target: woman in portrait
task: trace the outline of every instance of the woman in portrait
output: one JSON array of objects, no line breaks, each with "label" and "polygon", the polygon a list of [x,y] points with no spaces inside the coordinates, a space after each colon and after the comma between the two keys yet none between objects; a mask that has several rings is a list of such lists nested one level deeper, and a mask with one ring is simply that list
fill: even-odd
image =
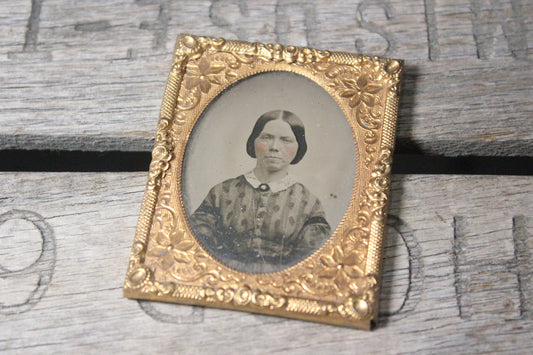
[{"label": "woman in portrait", "polygon": [[196,211],[190,216],[190,224],[197,238],[213,256],[231,267],[250,272],[271,272],[281,270],[302,260],[320,247],[329,238],[331,230],[320,202],[308,189],[289,174],[289,165],[299,163],[307,151],[304,127],[302,121],[294,114],[288,111],[276,110],[265,113],[259,117],[247,141],[246,151],[250,157],[257,159],[255,168],[243,175],[225,181],[213,187]]}]

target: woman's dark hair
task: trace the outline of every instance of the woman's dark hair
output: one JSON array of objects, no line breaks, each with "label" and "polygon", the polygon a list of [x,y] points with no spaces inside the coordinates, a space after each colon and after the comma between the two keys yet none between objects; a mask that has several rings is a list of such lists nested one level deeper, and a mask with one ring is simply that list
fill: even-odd
[{"label": "woman's dark hair", "polygon": [[246,150],[249,156],[256,158],[255,148],[254,144],[255,140],[260,134],[266,124],[270,121],[280,119],[289,124],[298,144],[298,149],[295,157],[290,164],[297,164],[304,156],[307,150],[307,146],[305,136],[305,128],[300,118],[291,112],[282,110],[275,110],[263,114],[258,118],[250,135],[247,141]]}]

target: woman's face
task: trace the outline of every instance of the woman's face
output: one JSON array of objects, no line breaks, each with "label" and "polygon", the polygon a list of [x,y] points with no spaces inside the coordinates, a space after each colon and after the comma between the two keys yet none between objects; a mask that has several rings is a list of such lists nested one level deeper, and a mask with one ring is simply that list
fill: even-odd
[{"label": "woman's face", "polygon": [[258,165],[270,172],[276,172],[287,168],[291,162],[295,157],[298,150],[298,143],[294,134],[289,124],[282,120],[278,119],[267,122],[263,129],[254,142],[255,151]]}]

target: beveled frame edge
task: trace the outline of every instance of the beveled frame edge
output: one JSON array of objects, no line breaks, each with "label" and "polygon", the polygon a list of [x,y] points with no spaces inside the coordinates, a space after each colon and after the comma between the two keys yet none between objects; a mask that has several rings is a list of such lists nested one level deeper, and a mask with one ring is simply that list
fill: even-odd
[{"label": "beveled frame edge", "polygon": [[[376,320],[386,215],[390,185],[390,173],[398,107],[399,85],[403,62],[398,60],[288,46],[284,47],[280,45],[252,43],[186,35],[180,35],[177,40],[172,67],[166,85],[149,172],[149,177],[136,230],[135,237],[123,291],[126,297],[168,301],[243,310],[322,322],[333,324],[369,329]],[[294,298],[291,310],[288,302],[282,311],[273,305],[277,299],[268,297],[254,305],[247,303],[238,304],[236,295],[227,302],[227,295],[219,295],[208,288],[199,289],[198,287],[161,284],[154,279],[152,270],[144,264],[150,230],[157,202],[162,180],[168,170],[172,159],[173,144],[170,130],[176,117],[179,91],[185,72],[187,62],[200,56],[207,50],[222,50],[228,52],[256,56],[262,59],[290,64],[321,63],[333,63],[354,66],[367,62],[374,63],[393,79],[386,96],[382,125],[377,131],[372,133],[379,142],[378,150],[367,146],[368,154],[374,158],[365,162],[370,171],[369,182],[364,193],[368,198],[365,202],[372,214],[369,226],[368,246],[364,273],[368,281],[368,287],[358,299],[351,298],[343,304],[320,304],[313,300]],[[338,315],[333,317],[323,317],[332,314]]]}]

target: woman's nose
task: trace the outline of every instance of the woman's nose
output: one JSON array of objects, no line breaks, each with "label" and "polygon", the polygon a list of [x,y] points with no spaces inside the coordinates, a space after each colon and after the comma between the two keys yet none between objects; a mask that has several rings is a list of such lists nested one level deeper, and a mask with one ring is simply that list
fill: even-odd
[{"label": "woman's nose", "polygon": [[271,150],[278,151],[279,149],[279,145],[280,143],[278,139],[273,139],[270,147]]}]

